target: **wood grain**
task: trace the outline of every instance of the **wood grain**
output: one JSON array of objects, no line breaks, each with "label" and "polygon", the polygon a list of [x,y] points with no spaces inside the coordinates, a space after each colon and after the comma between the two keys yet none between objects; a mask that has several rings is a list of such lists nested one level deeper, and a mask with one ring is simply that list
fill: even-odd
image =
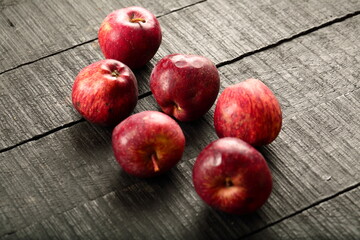
[{"label": "wood grain", "polygon": [[101,59],[101,55],[97,42],[89,45],[80,47],[66,53],[55,55],[49,59],[45,59],[18,69],[0,75],[0,119],[1,139],[0,144],[1,148],[7,147],[65,124],[80,119],[73,107],[71,101],[71,91],[73,80],[81,69],[91,63]]},{"label": "wood grain", "polygon": [[[280,1],[237,1],[211,0],[185,10],[178,14],[172,14],[161,21],[164,31],[163,53],[172,52],[174,44],[181,46],[180,52],[196,53],[210,57],[217,61],[223,61],[236,57],[240,54],[262,47],[337,18],[360,10],[359,1],[342,0],[320,1],[312,0],[300,5],[297,1],[284,0]],[[18,1],[12,4],[6,4],[1,8],[0,23],[0,30],[2,38],[0,49],[0,73],[15,67],[95,39],[99,25],[106,15],[115,9],[133,5],[143,6],[158,15],[162,15],[166,13],[200,1],[189,0],[152,2],[143,0],[119,2],[114,0],[102,4],[95,1],[78,1],[74,2],[66,0],[42,2],[44,1]],[[197,46],[206,46],[201,49]]]},{"label": "wood grain", "polygon": [[181,46],[181,53],[193,53],[206,56],[214,60],[215,63],[226,61],[237,57],[245,53],[264,47],[312,28],[325,23],[342,16],[360,10],[360,1],[322,1],[312,0],[302,3],[295,1],[284,0],[276,1],[267,0],[263,1],[257,1],[247,0],[243,1],[231,0],[209,0],[206,2],[167,16],[161,19],[161,24],[164,29],[164,39],[160,51],[160,55],[171,52],[173,45]]},{"label": "wood grain", "polygon": [[[290,229],[294,229],[295,236],[306,237],[320,229],[332,236],[340,236],[333,232],[349,225],[343,232],[359,237],[356,215],[345,215],[347,211],[358,212],[358,190],[338,196],[338,193],[360,183],[358,155],[360,155],[360,114],[359,61],[359,15],[340,22],[219,68],[222,81],[222,89],[250,77],[256,77],[265,82],[279,98],[284,114],[283,129],[274,143],[259,149],[266,158],[273,174],[274,190],[268,202],[257,213],[241,217],[224,214],[207,207],[194,192],[191,180],[192,165],[201,149],[217,138],[212,125],[213,108],[197,122],[180,124],[188,140],[182,161],[173,170],[161,177],[147,180],[132,177],[124,173],[113,157],[110,142],[111,129],[105,129],[82,122],[0,153],[0,239],[47,239],[51,238],[72,239],[136,238],[167,239],[237,239],[252,233],[267,226],[273,226],[253,236],[286,238]],[[72,80],[81,65],[86,65],[101,57],[97,44],[92,42],[0,75],[0,118],[1,140],[5,147],[54,128],[80,119],[71,106],[69,96]],[[224,9],[234,12],[236,4],[247,6],[245,2],[228,1],[209,1],[160,18],[175,17],[180,19],[213,6],[218,15]],[[151,109],[160,110],[151,95],[139,101],[136,112]],[[328,3],[309,1],[310,6],[322,6],[321,10],[312,10],[325,19],[334,8],[326,7]],[[274,2],[273,6],[293,14],[296,8],[310,10],[291,1],[292,8],[285,8],[285,2]],[[165,47],[145,70],[137,73],[142,86],[146,86],[147,71],[157,58],[167,51]],[[204,49],[216,43],[200,40],[196,43]],[[355,11],[357,2],[347,1],[340,9],[352,6]],[[182,47],[187,42],[173,42],[174,49]],[[296,17],[304,21],[312,16],[304,14]],[[333,215],[337,216],[324,225],[324,219]],[[225,31],[238,33],[226,25]],[[219,59],[225,56],[219,51]],[[339,205],[345,211],[336,210]],[[286,220],[273,225],[282,219]]]},{"label": "wood grain", "polygon": [[222,81],[222,88],[239,82],[249,78],[256,78],[260,79],[274,91],[279,99],[284,113],[284,117],[290,117],[294,114],[320,103],[329,101],[345,93],[358,89],[360,86],[360,72],[359,68],[355,67],[360,65],[360,44],[357,39],[360,33],[360,16],[356,16],[348,20],[317,31],[270,49],[258,53],[240,60],[232,64],[225,65],[219,69]]},{"label": "wood grain", "polygon": [[[223,87],[250,77],[256,77],[261,79],[277,92],[283,107],[289,109],[289,114],[292,114],[293,105],[297,104],[303,108],[316,104],[318,100],[330,99],[358,87],[359,71],[352,67],[359,64],[359,43],[357,39],[360,32],[358,26],[360,17],[356,16],[344,22],[333,25],[295,40],[244,59],[239,62],[220,68]],[[3,133],[0,138],[0,150],[68,123],[77,120],[81,117],[74,111],[70,99],[72,82],[79,70],[92,62],[102,59],[97,42],[94,42],[51,57],[0,75],[0,128]],[[145,70],[137,72],[140,93],[148,92],[148,79],[150,67]]]},{"label": "wood grain", "polygon": [[[135,238],[151,234],[158,238],[181,238],[186,237],[209,238],[236,238],[269,224],[360,182],[358,158],[360,151],[360,116],[356,113],[360,106],[360,90],[358,89],[312,108],[284,120],[284,128],[275,143],[260,149],[266,158],[273,175],[274,187],[273,192],[267,204],[255,214],[244,217],[231,216],[217,212],[205,206],[195,194],[191,180],[191,171],[194,158],[206,144],[217,138],[213,128],[205,121],[210,113],[196,125],[182,126],[189,141],[182,161],[177,167],[164,176],[156,179],[144,180],[131,177],[124,173],[114,160],[110,145],[110,131],[84,122],[0,154],[0,170],[1,195],[0,200],[1,231],[0,235],[9,236],[26,232],[32,236],[33,231],[39,234],[37,229],[41,228],[50,236],[64,233],[58,230],[58,225],[66,229],[70,227],[76,232],[66,232],[70,238],[79,237],[86,238],[91,234],[101,232],[106,220],[109,233],[120,238],[123,229],[127,229],[129,235]],[[154,100],[150,96],[141,100],[147,110]]]},{"label": "wood grain", "polygon": [[112,0],[108,1],[84,0],[77,1],[61,0],[51,0],[47,1],[35,0],[30,1],[14,1],[16,2],[4,1],[0,1],[0,72],[13,68],[22,64],[27,63],[88,41],[96,39],[99,26],[107,14],[117,9],[130,6],[143,6],[158,16],[162,15],[183,7],[196,3],[196,0],[164,1],[159,1],[155,2],[143,0],[121,1]]},{"label": "wood grain", "polygon": [[360,190],[358,186],[355,189],[330,200],[301,213],[274,226],[266,229],[245,239],[293,239],[352,239],[354,240],[359,238],[360,234],[360,218],[359,214],[360,210]]},{"label": "wood grain", "polygon": [[[52,134],[37,141],[33,141],[1,154],[0,159],[0,177],[1,181],[0,208],[1,215],[0,222],[0,235],[10,231],[15,226],[28,225],[35,220],[39,220],[64,211],[90,199],[96,198],[116,189],[121,189],[138,180],[123,173],[114,159],[111,147],[111,129],[104,129],[84,122]],[[206,138],[193,139],[192,133],[200,134],[205,137],[214,132],[209,132],[207,126],[202,125],[201,122],[190,124],[181,124],[187,139],[186,147],[187,151],[183,154],[183,159],[194,158],[204,145],[208,143]],[[135,112],[147,110],[158,110],[154,99],[150,97],[140,100]]]}]

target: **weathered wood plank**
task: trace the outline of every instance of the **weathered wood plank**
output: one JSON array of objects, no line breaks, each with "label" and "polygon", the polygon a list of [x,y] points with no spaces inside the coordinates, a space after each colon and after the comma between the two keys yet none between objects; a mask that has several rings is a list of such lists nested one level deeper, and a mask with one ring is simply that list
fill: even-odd
[{"label": "weathered wood plank", "polygon": [[[219,62],[236,57],[240,54],[262,47],[342,16],[360,10],[360,5],[358,1],[341,0],[341,2],[333,0],[329,1],[307,1],[306,4],[288,0],[276,1],[236,1],[212,0],[186,10],[179,14],[173,14],[162,21],[166,37],[163,44],[163,49],[171,50],[174,43],[182,46],[181,52],[193,52],[212,57]],[[96,34],[100,23],[109,12],[115,9],[131,5],[141,5],[160,15],[172,10],[200,1],[184,0],[180,1],[163,1],[155,3],[141,0],[121,2],[113,1],[102,4],[92,1],[79,1],[75,2],[63,0],[61,1],[20,1],[16,4],[4,4],[0,18],[0,30],[2,38],[0,49],[0,72],[23,64],[96,38]]]},{"label": "weathered wood plank", "polygon": [[[101,239],[108,236],[131,237],[196,238],[235,238],[302,209],[359,181],[359,169],[358,158],[360,151],[359,118],[358,114],[360,94],[358,86],[359,70],[349,66],[358,64],[358,22],[357,18],[332,26],[308,36],[254,56],[220,69],[223,77],[227,79],[222,86],[245,79],[248,75],[262,79],[280,96],[285,118],[283,131],[275,143],[261,150],[267,158],[274,175],[274,192],[268,204],[256,214],[249,217],[234,217],[215,212],[200,202],[191,185],[191,170],[193,158],[206,143],[216,138],[213,130],[211,112],[196,123],[182,125],[189,140],[183,162],[178,167],[162,178],[146,181],[132,178],[121,172],[112,156],[109,139],[110,131],[82,123],[9,151],[0,154],[0,236],[30,238],[28,237],[48,238],[57,236],[72,239],[77,236]],[[149,109],[156,108],[151,96],[140,102],[138,109]],[[49,87],[50,83],[40,83],[26,99],[45,93],[40,89]],[[55,87],[52,94],[68,97],[62,90]],[[53,106],[59,103],[58,96],[51,100]],[[315,88],[311,83],[317,75],[323,77],[316,80]],[[30,109],[19,107],[27,114],[31,114]],[[20,94],[27,94],[28,88],[23,88]],[[48,70],[53,71],[62,64],[58,64]],[[298,55],[299,60],[290,56]],[[273,72],[282,74],[273,76]],[[293,50],[300,46],[300,51]],[[247,65],[245,71],[242,64]]]},{"label": "weathered wood plank", "polygon": [[[283,107],[290,110],[284,114],[292,114],[296,108],[292,107],[297,104],[304,109],[309,105],[316,104],[318,100],[325,101],[358,87],[359,70],[352,67],[359,64],[360,47],[358,42],[360,17],[356,16],[342,23],[336,24],[264,52],[246,58],[236,63],[220,68],[223,88],[231,83],[240,81],[249,77],[258,77],[277,90]],[[54,128],[79,119],[71,104],[70,96],[73,79],[81,68],[101,58],[98,44],[94,42],[51,57],[0,75],[0,123],[2,134],[0,138],[0,149],[8,147]],[[140,94],[148,90],[148,79],[150,67],[137,73],[139,84]],[[174,50],[180,47],[174,45]]]},{"label": "weathered wood plank", "polygon": [[[0,235],[10,231],[15,226],[28,225],[36,219],[42,219],[61,212],[85,201],[96,198],[116,189],[121,189],[138,180],[120,171],[117,163],[115,162],[111,148],[111,129],[105,129],[83,122],[75,126],[50,135],[39,140],[27,143],[9,151],[0,154],[0,193],[0,210],[2,218],[0,218]],[[195,157],[202,147],[208,143],[207,138],[193,138],[194,133],[207,137],[209,129],[199,121],[192,124],[182,124],[187,139],[186,150],[182,159],[189,159]],[[154,99],[150,97],[140,100],[135,112],[147,110],[158,110]]]},{"label": "weathered wood plank", "polygon": [[360,16],[356,16],[342,23],[333,25],[324,29],[320,30],[265,51],[260,52],[256,54],[220,68],[221,78],[226,80],[222,82],[222,88],[234,84],[251,77],[260,79],[266,83],[276,92],[284,111],[284,117],[291,116],[321,102],[325,102],[335,98],[340,95],[359,88],[360,86],[360,71],[358,67],[360,64],[360,43],[357,39],[360,33]]},{"label": "weathered wood plank", "polygon": [[164,1],[159,1],[155,2],[143,0],[119,1],[114,0],[103,2],[92,0],[71,1],[67,0],[54,0],[48,1],[35,0],[31,1],[16,1],[12,3],[0,1],[0,72],[13,68],[20,65],[63,50],[78,44],[92,40],[97,38],[97,32],[101,22],[112,10],[130,6],[142,6],[148,9],[158,16],[197,2],[196,0]]},{"label": "weathered wood plank", "polygon": [[39,61],[33,64],[24,66],[16,70],[5,73],[0,76],[0,119],[1,139],[0,143],[1,149],[15,144],[22,141],[50,130],[58,126],[80,119],[73,107],[71,101],[71,88],[75,77],[81,69],[91,63],[101,59],[101,54],[99,50],[99,46],[95,42],[86,46],[82,46],[68,52],[56,55],[50,58]]},{"label": "weathered wood plank", "polygon": [[161,19],[161,23],[164,29],[164,39],[160,51],[160,55],[171,52],[173,44],[181,46],[181,52],[188,53],[194,53],[210,57],[216,62],[223,62],[237,57],[243,54],[269,45],[302,32],[340,17],[360,10],[360,1],[341,1],[331,0],[322,1],[312,0],[305,2],[292,1],[286,0],[274,1],[268,0],[260,1],[244,0],[246,1],[228,0],[209,0],[206,2],[167,16]]},{"label": "weathered wood plank", "polygon": [[345,239],[354,240],[359,239],[360,233],[360,191],[359,187],[355,189],[303,212],[291,218],[287,219],[282,222],[264,230],[246,239],[294,239]]},{"label": "weathered wood plank", "polygon": [[[191,180],[191,171],[194,158],[207,143],[216,139],[214,128],[204,120],[211,118],[211,113],[194,125],[189,124],[183,127],[188,141],[185,154],[180,164],[168,174],[157,179],[143,180],[128,176],[120,168],[113,157],[110,145],[110,130],[95,127],[85,122],[44,137],[37,141],[33,141],[1,154],[0,169],[1,193],[0,197],[1,235],[24,229],[15,234],[30,234],[40,228],[50,236],[64,233],[57,230],[60,225],[72,239],[77,236],[85,238],[94,233],[109,232],[120,238],[124,228],[128,231],[124,233],[135,238],[150,235],[155,237],[174,238],[192,237],[203,238],[233,238],[241,236],[309,206],[346,188],[360,182],[358,158],[360,154],[360,118],[358,111],[360,104],[360,88],[291,117],[285,118],[282,132],[273,144],[260,149],[267,159],[273,174],[274,190],[267,204],[255,214],[244,217],[231,216],[214,211],[203,204],[195,194]],[[145,109],[156,108],[154,101],[151,96],[141,100]],[[68,232],[66,228],[71,228],[74,232]],[[104,224],[109,229],[103,230]]]}]

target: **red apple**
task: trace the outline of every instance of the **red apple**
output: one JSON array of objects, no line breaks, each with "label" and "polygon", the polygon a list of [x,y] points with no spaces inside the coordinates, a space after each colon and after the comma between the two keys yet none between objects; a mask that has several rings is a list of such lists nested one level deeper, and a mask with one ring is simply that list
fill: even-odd
[{"label": "red apple", "polygon": [[146,64],[156,53],[160,45],[162,38],[161,28],[159,22],[153,14],[144,8],[135,6],[117,10],[109,14],[102,23],[98,32],[98,38],[100,47],[105,57],[109,59],[115,59],[121,61],[132,69],[140,68]]},{"label": "red apple", "polygon": [[150,80],[150,88],[157,102],[163,111],[181,121],[192,121],[197,119],[206,113],[211,107],[215,101],[219,91],[220,81],[217,69],[213,63],[208,59],[202,56],[178,54],[172,54],[165,57],[158,62],[152,72]]},{"label": "red apple", "polygon": [[181,158],[184,150],[185,142],[185,137],[179,125],[171,118],[164,113],[153,111],[145,111],[133,115],[129,117],[116,126],[112,135],[112,145],[116,159],[126,173],[139,177],[150,177],[164,173],[174,166]]},{"label": "red apple", "polygon": [[280,105],[277,99],[271,90],[263,83],[259,80],[255,79],[250,79],[228,87],[222,92],[217,102],[214,115],[214,123],[217,135],[220,137],[236,137],[245,141],[254,146],[258,146],[271,143],[278,135],[280,131],[282,123],[282,113]]},{"label": "red apple", "polygon": [[194,165],[193,172],[193,181],[195,189],[198,194],[208,205],[225,212],[235,214],[245,214],[253,212],[262,206],[266,201],[270,195],[272,188],[272,179],[270,171],[264,158],[257,150],[247,143],[237,138],[226,137],[215,141],[211,143],[199,154]]},{"label": "red apple", "polygon": [[84,118],[93,123],[105,126],[113,126],[117,124],[122,120],[131,114],[136,105],[138,97],[138,92],[137,81],[133,73],[129,67],[118,61],[108,59],[106,60],[98,61],[82,69],[76,78],[72,90],[72,102],[75,108]]}]

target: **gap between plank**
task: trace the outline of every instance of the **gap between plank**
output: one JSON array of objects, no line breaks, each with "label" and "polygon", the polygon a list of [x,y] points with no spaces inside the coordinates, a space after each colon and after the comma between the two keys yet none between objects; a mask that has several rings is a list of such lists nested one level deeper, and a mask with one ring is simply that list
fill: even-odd
[{"label": "gap between plank", "polygon": [[284,217],[276,221],[266,225],[265,226],[258,229],[239,238],[239,240],[242,239],[244,239],[262,231],[266,229],[284,221],[299,214],[323,203],[330,200],[335,198],[339,196],[357,188],[360,186],[360,183],[357,183],[338,192],[313,203],[308,206]]},{"label": "gap between plank", "polygon": [[[1,153],[5,152],[29,142],[36,141],[51,134],[64,129],[69,128],[79,123],[87,121],[83,118],[80,119],[72,122],[71,122],[55,128],[48,131],[34,136],[30,138],[20,142],[14,145],[1,149],[0,148],[0,153]],[[152,94],[151,91],[139,95],[138,97],[138,101],[139,100],[148,96]]]},{"label": "gap between plank", "polygon": [[[266,225],[265,226],[245,235],[241,236],[238,240],[247,238],[265,229],[275,225],[285,220],[295,216],[311,208],[333,199],[339,196],[357,188],[360,186],[360,182],[359,182],[340,191],[334,194],[324,198],[311,204],[308,206],[303,208],[276,221]],[[95,201],[100,198],[102,198],[112,193],[115,193],[120,190],[114,190],[109,192],[95,198],[89,200],[73,207],[56,214],[57,215],[54,214],[29,225],[28,225],[16,230],[13,230],[1,236],[0,237],[1,238],[5,236],[11,235],[30,226],[31,226],[46,220],[50,218],[64,213],[76,208],[80,206],[82,206],[90,202]]]},{"label": "gap between plank", "polygon": [[278,46],[282,44],[293,40],[311,33],[334,24],[337,23],[341,22],[350,18],[356,16],[360,14],[360,10],[355,12],[351,13],[338,18],[336,18],[330,21],[314,27],[296,34],[291,36],[287,38],[282,39],[277,42],[258,49],[243,54],[235,58],[225,61],[216,64],[216,67],[219,68],[225,65],[227,65],[238,61],[244,58],[255,54],[264,51]]},{"label": "gap between plank", "polygon": [[[260,52],[265,51],[278,46],[282,44],[293,40],[305,35],[316,31],[326,27],[343,21],[360,14],[360,11],[356,11],[356,12],[348,14],[342,17],[340,17],[328,22],[301,32],[290,37],[281,40],[277,42],[256,50],[245,53],[237,57],[230,60],[224,61],[217,64],[216,65],[217,68],[220,68],[226,65],[231,64]],[[75,121],[53,129],[49,131],[42,134],[37,135],[29,139],[20,142],[16,144],[6,148],[0,149],[0,153],[7,151],[24,144],[29,142],[34,141],[60,130],[73,126],[80,122],[85,121],[82,119]],[[11,69],[6,70],[0,74],[13,70],[22,66],[30,64],[62,52],[64,52],[77,47],[97,40],[96,38],[69,48],[47,56],[38,59],[31,62],[25,63]],[[169,14],[190,7],[208,0],[203,0],[169,12],[162,15],[158,16],[158,18]],[[152,95],[151,90],[140,95],[138,99],[140,99]]]},{"label": "gap between plank", "polygon": [[[7,72],[15,70],[19,68],[39,61],[53,56],[70,50],[86,44],[91,43],[97,40],[98,40],[98,38],[94,38],[89,40],[72,46],[50,54],[44,56],[32,61],[26,62],[11,68],[0,72],[0,76],[1,75]],[[201,0],[199,1],[194,3],[178,8],[171,10],[170,11],[159,15],[155,17],[159,18],[168,15],[172,13],[177,12],[182,10],[193,6],[207,1],[208,0]]]},{"label": "gap between plank", "polygon": [[5,152],[22,145],[27,143],[30,142],[38,140],[46,136],[56,132],[63,129],[68,128],[81,122],[83,122],[86,120],[82,118],[80,119],[63,125],[50,130],[44,133],[36,135],[30,138],[20,142],[14,145],[1,149],[0,152],[1,153]]}]

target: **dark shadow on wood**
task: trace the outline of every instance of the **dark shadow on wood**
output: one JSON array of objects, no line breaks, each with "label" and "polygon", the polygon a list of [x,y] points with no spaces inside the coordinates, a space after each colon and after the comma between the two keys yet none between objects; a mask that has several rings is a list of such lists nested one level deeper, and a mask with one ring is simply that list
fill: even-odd
[{"label": "dark shadow on wood", "polygon": [[201,218],[197,219],[200,221],[199,224],[205,224],[209,227],[202,226],[202,233],[211,236],[209,237],[215,236],[215,239],[237,239],[245,233],[250,231],[253,229],[264,225],[264,221],[261,216],[261,208],[255,212],[250,214],[240,215],[231,214],[223,212],[212,208],[207,205],[202,214]]},{"label": "dark shadow on wood", "polygon": [[138,178],[130,175],[121,169],[117,178],[119,182],[126,182],[131,184],[124,188],[116,188],[114,191],[121,205],[122,206],[118,208],[125,208],[129,211],[134,213],[134,215],[149,214],[156,212],[158,208],[163,207],[166,203],[170,201],[171,192],[172,192],[176,189],[171,179],[174,177],[173,169],[159,176],[150,178]]},{"label": "dark shadow on wood", "polygon": [[271,164],[273,159],[277,159],[276,156],[275,156],[272,154],[270,149],[269,146],[258,146],[260,147],[256,147],[256,148],[263,156],[269,165],[270,164]]},{"label": "dark shadow on wood", "polygon": [[[103,147],[107,146],[106,142],[107,143],[111,143],[111,136],[113,128],[109,127],[102,127],[88,122],[84,120],[85,124],[80,124],[75,128],[69,128],[69,133],[72,137],[73,142],[72,143],[75,149],[79,151],[86,152],[92,152],[101,151]],[[86,136],[92,137],[96,136],[100,139],[90,139]],[[94,135],[93,132],[99,133]]]}]

